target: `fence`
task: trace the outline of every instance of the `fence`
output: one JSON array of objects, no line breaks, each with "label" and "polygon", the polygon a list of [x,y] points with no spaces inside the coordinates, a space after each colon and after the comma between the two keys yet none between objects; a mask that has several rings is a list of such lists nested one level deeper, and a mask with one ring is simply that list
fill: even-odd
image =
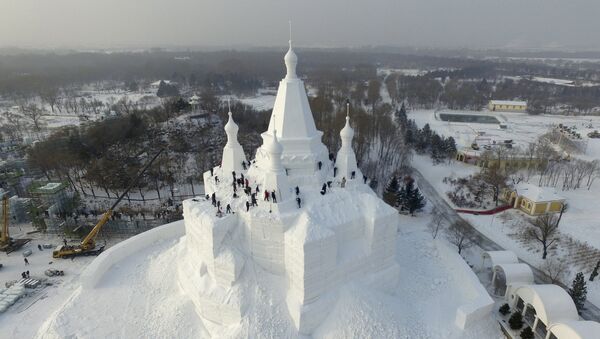
[{"label": "fence", "polygon": [[503,205],[505,206],[500,206],[490,210],[476,210],[460,209],[456,209],[456,212],[477,215],[490,215],[498,213],[509,209],[513,207],[510,205]]}]

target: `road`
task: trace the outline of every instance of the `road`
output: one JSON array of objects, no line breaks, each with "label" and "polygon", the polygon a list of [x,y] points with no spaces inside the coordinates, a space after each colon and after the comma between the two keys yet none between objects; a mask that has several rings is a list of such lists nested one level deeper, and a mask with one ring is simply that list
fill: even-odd
[{"label": "road", "polygon": [[[457,222],[470,231],[470,240],[485,251],[494,251],[503,250],[505,249],[480,232],[472,225],[461,217],[435,189],[422,175],[418,170],[413,169],[413,176],[417,182],[419,188],[428,199],[445,215],[447,220],[451,223]],[[584,307],[580,315],[583,319],[600,322],[600,309],[590,302],[586,301]],[[520,261],[529,265],[533,271],[535,284],[549,284],[551,281],[544,272],[536,268],[527,262],[519,258]],[[562,284],[558,284],[562,287],[567,290],[569,289]]]}]

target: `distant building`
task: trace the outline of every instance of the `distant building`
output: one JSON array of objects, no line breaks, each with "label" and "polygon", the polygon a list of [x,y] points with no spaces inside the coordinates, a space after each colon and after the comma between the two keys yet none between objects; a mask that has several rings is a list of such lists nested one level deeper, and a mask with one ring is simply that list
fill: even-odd
[{"label": "distant building", "polygon": [[490,100],[488,107],[490,111],[513,112],[527,112],[527,102],[523,101],[518,101],[496,100]]},{"label": "distant building", "polygon": [[507,202],[514,207],[532,216],[548,213],[553,213],[560,212],[565,202],[565,198],[560,196],[551,188],[540,187],[529,183],[521,183],[512,189],[505,189],[502,193],[501,199]]}]

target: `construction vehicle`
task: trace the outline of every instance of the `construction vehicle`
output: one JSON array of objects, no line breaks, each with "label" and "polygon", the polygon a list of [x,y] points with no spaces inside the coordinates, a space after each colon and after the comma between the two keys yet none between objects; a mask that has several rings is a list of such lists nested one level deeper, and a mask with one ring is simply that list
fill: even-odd
[{"label": "construction vehicle", "polygon": [[83,239],[79,245],[66,245],[66,239],[65,241],[65,245],[59,246],[53,253],[53,258],[70,258],[78,256],[86,256],[99,255],[104,249],[104,245],[96,249],[96,244],[95,239],[102,228],[110,219],[116,207],[121,201],[133,186],[135,186],[140,178],[148,168],[156,159],[162,153],[163,149],[161,149],[142,169],[137,176],[115,202],[103,215],[97,224],[92,229],[88,235]]},{"label": "construction vehicle", "polygon": [[0,233],[0,251],[6,252],[7,254],[17,250],[30,241],[32,239],[12,239],[9,234],[9,226],[10,214],[8,192],[2,196],[2,209],[3,221],[2,230]]}]

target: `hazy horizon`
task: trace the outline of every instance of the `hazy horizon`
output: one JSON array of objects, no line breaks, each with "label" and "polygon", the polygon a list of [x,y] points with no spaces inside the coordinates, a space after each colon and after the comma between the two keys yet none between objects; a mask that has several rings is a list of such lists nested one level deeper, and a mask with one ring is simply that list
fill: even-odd
[{"label": "hazy horizon", "polygon": [[84,48],[95,49],[173,47],[269,47],[286,45],[288,38],[288,20],[293,20],[293,40],[298,46],[321,47],[401,46],[439,48],[490,48],[580,50],[600,50],[600,43],[594,34],[600,31],[600,21],[594,17],[600,12],[600,1],[574,0],[567,2],[556,0],[502,0],[408,0],[404,1],[376,0],[355,3],[342,0],[321,1],[307,0],[302,2],[262,0],[236,2],[232,0],[198,2],[187,0],[160,1],[104,0],[58,0],[50,1],[28,0],[6,0],[0,3],[0,47],[35,48]]}]

